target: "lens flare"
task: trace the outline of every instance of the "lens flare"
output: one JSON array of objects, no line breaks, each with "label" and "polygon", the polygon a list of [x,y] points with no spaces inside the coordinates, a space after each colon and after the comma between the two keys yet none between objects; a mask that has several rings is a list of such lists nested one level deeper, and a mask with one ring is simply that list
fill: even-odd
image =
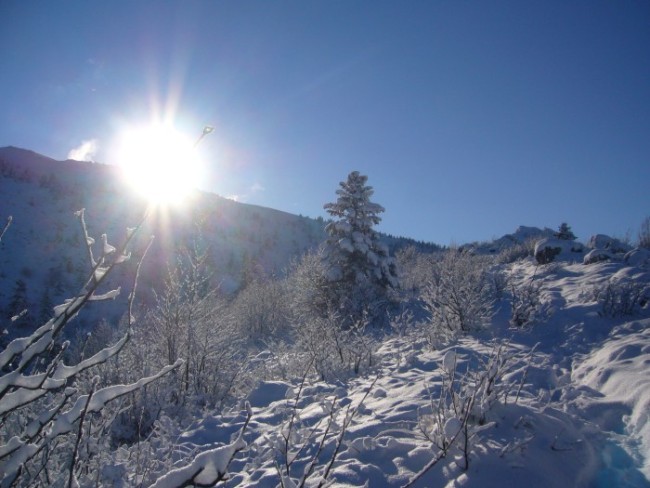
[{"label": "lens flare", "polygon": [[199,182],[201,164],[194,148],[194,141],[169,125],[156,124],[142,127],[133,127],[124,130],[118,144],[117,161],[122,168],[125,179],[135,190],[153,203],[176,204],[182,201]]}]

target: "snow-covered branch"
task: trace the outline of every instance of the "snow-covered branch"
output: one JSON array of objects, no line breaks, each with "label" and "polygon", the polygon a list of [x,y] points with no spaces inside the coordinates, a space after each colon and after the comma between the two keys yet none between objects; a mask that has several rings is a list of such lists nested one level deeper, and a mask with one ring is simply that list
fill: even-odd
[{"label": "snow-covered branch", "polygon": [[226,479],[228,468],[237,453],[247,447],[247,443],[242,438],[252,416],[252,411],[250,404],[246,403],[247,417],[235,441],[229,444],[203,452],[196,456],[191,463],[183,467],[172,470],[158,479],[150,488],[179,488],[187,486],[210,487]]}]

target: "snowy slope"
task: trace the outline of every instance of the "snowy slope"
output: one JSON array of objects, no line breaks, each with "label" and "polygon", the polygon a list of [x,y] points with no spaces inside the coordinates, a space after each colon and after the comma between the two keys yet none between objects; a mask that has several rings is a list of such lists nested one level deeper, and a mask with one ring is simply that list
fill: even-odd
[{"label": "snowy slope", "polygon": [[[74,161],[57,161],[28,150],[12,147],[0,148],[0,221],[3,225],[8,216],[13,216],[13,223],[0,246],[0,310],[5,308],[12,297],[17,279],[28,283],[27,295],[31,313],[38,315],[41,303],[51,300],[55,302],[68,296],[62,292],[77,289],[83,281],[87,267],[84,257],[79,224],[74,216],[74,211],[84,208],[90,235],[98,241],[101,234],[106,233],[110,242],[119,243],[125,236],[126,228],[135,226],[145,213],[147,205],[126,186],[114,166]],[[235,291],[249,272],[280,276],[292,259],[319,245],[325,238],[324,221],[262,207],[236,202],[211,193],[195,192],[183,207],[159,210],[149,215],[134,249],[135,256],[143,250],[152,235],[156,237],[144,265],[141,280],[140,300],[149,301],[152,287],[162,281],[177,249],[196,243],[208,250],[214,273],[214,282],[227,292]],[[430,252],[438,247],[402,238],[385,237],[392,250],[409,245],[416,245]],[[120,317],[111,315],[109,303],[100,315],[114,322]],[[116,277],[117,285],[127,285],[128,276]],[[123,303],[118,301],[115,310],[123,311]]]},{"label": "snowy slope", "polygon": [[[106,233],[110,242],[119,243],[125,236],[127,227],[133,227],[143,218],[147,205],[124,185],[114,167],[99,164],[70,161],[56,161],[29,151],[10,147],[0,149],[0,220],[3,226],[7,216],[13,216],[13,221],[0,246],[0,310],[5,309],[12,298],[18,279],[27,283],[27,299],[32,317],[38,315],[41,303],[52,301],[56,303],[81,286],[86,275],[87,267],[79,223],[74,216],[74,211],[84,208],[90,235],[99,243],[101,234]],[[293,258],[318,245],[324,238],[324,222],[279,211],[231,201],[213,194],[196,192],[184,207],[155,211],[149,215],[133,251],[136,256],[143,250],[152,234],[155,238],[142,272],[140,299],[147,301],[156,283],[160,283],[177,250],[194,242],[208,249],[214,271],[214,281],[227,291],[236,289],[246,272],[280,274]],[[124,304],[119,302],[113,305],[109,304],[96,314],[113,322],[120,317],[111,315],[111,307],[121,313]],[[117,285],[127,285],[129,276],[116,276]]]},{"label": "snowy slope", "polygon": [[[531,258],[500,266],[513,288],[539,290],[534,320],[523,329],[510,326],[510,288],[506,288],[490,327],[462,338],[440,350],[431,350],[418,326],[403,335],[390,335],[381,341],[371,371],[347,381],[269,381],[260,383],[249,396],[252,417],[241,440],[236,436],[248,417],[241,407],[224,416],[208,410],[182,431],[169,422],[168,438],[173,440],[176,475],[194,458],[191,469],[222,467],[227,443],[243,449],[229,466],[231,474],[226,486],[292,487],[321,485],[325,477],[336,486],[418,486],[635,487],[650,487],[650,269],[618,261],[589,264],[562,262],[538,267]],[[144,203],[127,194],[105,166],[61,162],[13,148],[0,151],[0,216],[13,215],[12,227],[3,239],[0,255],[0,306],[6,306],[18,278],[28,283],[28,298],[35,309],[47,290],[55,304],[80,282],[84,274],[83,249],[73,211],[85,206],[91,234],[96,238],[104,231],[114,243],[141,217]],[[187,208],[151,217],[142,235],[157,235],[140,282],[144,298],[161,279],[173,250],[197,238],[210,247],[219,282],[236,288],[245,267],[258,267],[269,273],[279,271],[291,258],[323,239],[321,222],[197,193]],[[128,486],[124,459],[102,471],[105,486]],[[545,229],[521,228],[501,243],[519,243]],[[94,321],[124,307],[109,304],[94,309]],[[150,471],[151,482],[168,471]],[[639,292],[632,306],[624,295]],[[260,353],[259,362],[275,355]],[[204,222],[197,233],[196,221]]]},{"label": "snowy slope", "polygon": [[[308,382],[301,390],[300,383],[264,382],[250,396],[254,416],[243,438],[250,444],[231,465],[232,476],[227,486],[279,487],[282,473],[284,486],[297,486],[312,461],[324,436],[323,448],[305,486],[318,486],[334,453],[343,424],[350,419],[329,477],[336,486],[404,486],[422,474],[412,486],[426,487],[445,486],[481,487],[512,486],[541,487],[650,487],[650,319],[647,307],[631,317],[606,317],[598,314],[603,305],[593,299],[593,290],[617,276],[633,276],[635,284],[650,285],[647,271],[616,264],[536,266],[531,260],[507,266],[512,280],[527,280],[532,276],[543,283],[542,296],[549,306],[547,319],[523,330],[508,327],[505,300],[489,331],[461,339],[444,349],[433,351],[416,335],[387,338],[377,353],[377,367],[369,374],[345,383]],[[469,376],[496,373],[492,393],[479,389],[470,432],[475,436],[469,441],[469,468],[465,470],[465,456],[459,441],[423,475],[423,471],[441,451],[433,445],[454,426],[453,412],[448,408],[442,419],[436,415],[449,385],[449,370],[455,368],[456,388]],[[235,411],[232,418],[207,416],[180,436],[184,448],[229,441],[244,419]],[[469,380],[465,392],[473,391]],[[291,468],[284,467],[288,457]],[[328,432],[331,417],[335,421]]]}]

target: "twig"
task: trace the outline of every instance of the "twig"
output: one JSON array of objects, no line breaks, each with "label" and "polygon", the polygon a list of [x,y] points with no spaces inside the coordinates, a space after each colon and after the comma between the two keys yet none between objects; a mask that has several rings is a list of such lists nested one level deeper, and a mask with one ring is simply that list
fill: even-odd
[{"label": "twig", "polygon": [[10,216],[7,219],[7,221],[3,229],[0,233],[0,243],[6,232],[10,226],[14,217]]}]

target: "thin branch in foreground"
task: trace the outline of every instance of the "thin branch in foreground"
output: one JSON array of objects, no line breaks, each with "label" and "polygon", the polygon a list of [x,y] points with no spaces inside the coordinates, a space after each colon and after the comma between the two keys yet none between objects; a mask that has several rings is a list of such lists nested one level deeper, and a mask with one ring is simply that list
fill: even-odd
[{"label": "thin branch in foreground", "polygon": [[0,243],[6,232],[10,226],[14,217],[10,216],[7,219],[7,221],[3,229],[0,233]]}]

